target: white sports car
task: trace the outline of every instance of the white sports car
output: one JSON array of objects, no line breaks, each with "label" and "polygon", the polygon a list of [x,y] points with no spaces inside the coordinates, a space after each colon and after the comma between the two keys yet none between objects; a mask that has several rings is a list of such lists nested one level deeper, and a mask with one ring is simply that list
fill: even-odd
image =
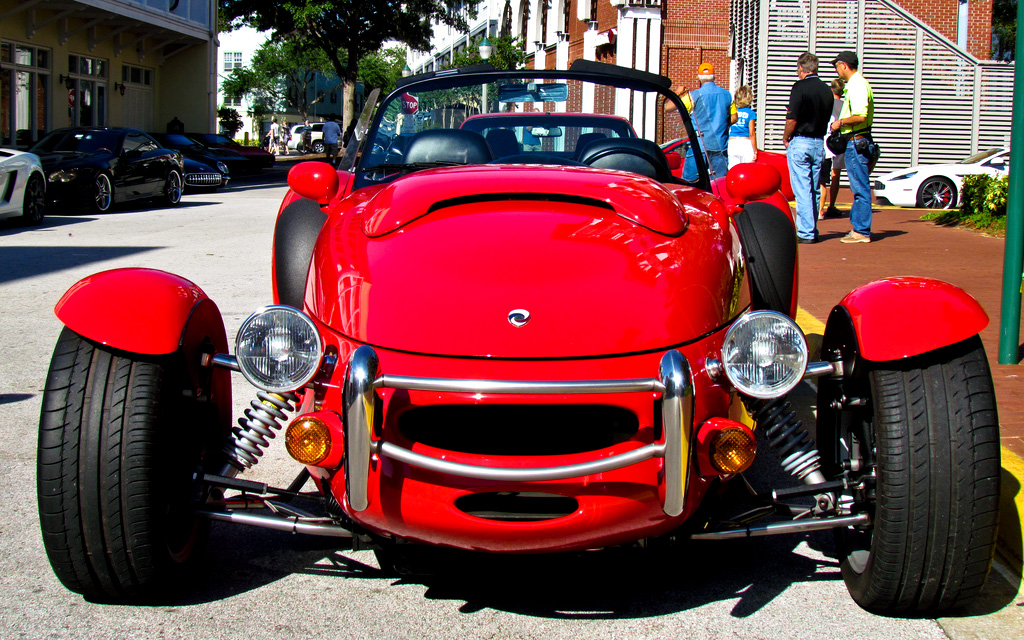
[{"label": "white sports car", "polygon": [[1004,148],[991,148],[975,154],[956,163],[931,165],[921,165],[895,171],[879,177],[873,184],[876,201],[897,206],[942,209],[955,208],[958,204],[964,176],[978,174],[1005,175],[1009,172],[1010,152]]},{"label": "white sports car", "polygon": [[39,159],[35,154],[9,149],[0,149],[0,220],[8,218],[19,218],[22,223],[28,225],[39,225],[44,218],[46,179]]}]

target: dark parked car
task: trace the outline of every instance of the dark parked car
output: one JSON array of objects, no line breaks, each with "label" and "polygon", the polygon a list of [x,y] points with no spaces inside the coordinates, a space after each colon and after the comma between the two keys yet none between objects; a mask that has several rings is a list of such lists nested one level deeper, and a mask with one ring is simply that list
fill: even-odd
[{"label": "dark parked car", "polygon": [[208,147],[218,149],[223,149],[237,153],[250,160],[249,169],[255,172],[273,166],[275,159],[274,155],[258,147],[241,145],[232,139],[220,134],[196,133],[185,133],[187,137]]},{"label": "dark parked car", "polygon": [[234,175],[259,171],[249,159],[231,150],[209,147],[182,134],[158,133],[150,133],[161,145],[181,152],[183,156],[215,168],[222,173]]},{"label": "dark parked car", "polygon": [[214,190],[227,184],[229,179],[228,174],[206,164],[185,156],[184,161],[184,180],[187,192],[202,190]]},{"label": "dark parked car", "polygon": [[40,157],[48,182],[46,199],[50,205],[87,206],[96,212],[107,212],[114,204],[138,199],[161,198],[173,206],[180,201],[183,184],[183,157],[179,152],[162,147],[154,138],[138,130],[122,128],[81,127],[55,130],[42,139],[30,151]]}]

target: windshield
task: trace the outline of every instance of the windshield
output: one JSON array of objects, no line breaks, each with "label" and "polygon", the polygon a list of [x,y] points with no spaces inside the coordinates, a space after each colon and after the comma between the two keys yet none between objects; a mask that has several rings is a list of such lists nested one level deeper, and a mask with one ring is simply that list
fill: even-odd
[{"label": "windshield", "polygon": [[[689,135],[688,114],[678,106],[678,97],[669,91],[667,79],[622,68],[592,63],[581,72],[576,66],[567,71],[510,71],[450,70],[411,78],[380,102],[356,163],[356,187],[388,182],[412,171],[444,166],[492,163],[592,166],[586,150],[592,145],[614,146],[618,140],[635,139],[634,147],[654,146],[658,154],[657,144]],[[693,162],[700,170],[689,183],[707,187],[707,172],[700,160]]]},{"label": "windshield", "polygon": [[973,164],[978,163],[1000,152],[1002,150],[998,148],[991,148],[968,157],[958,162],[958,164]]},{"label": "windshield", "polygon": [[73,131],[55,131],[43,138],[31,151],[37,154],[55,152],[82,152],[87,153],[101,150],[111,152],[119,146],[120,134],[115,132],[107,131]]},{"label": "windshield", "polygon": [[178,148],[199,147],[198,143],[182,134],[166,134],[156,136],[164,145]]}]

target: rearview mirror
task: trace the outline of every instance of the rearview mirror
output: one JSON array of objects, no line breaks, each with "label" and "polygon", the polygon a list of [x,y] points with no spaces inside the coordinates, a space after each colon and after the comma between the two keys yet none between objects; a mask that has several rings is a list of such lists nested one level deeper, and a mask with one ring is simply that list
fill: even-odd
[{"label": "rearview mirror", "polygon": [[525,84],[511,84],[499,86],[498,93],[498,101],[503,103],[536,102],[565,102],[568,97],[568,88],[566,83],[527,83]]},{"label": "rearview mirror", "polygon": [[561,137],[563,134],[561,127],[554,126],[552,127],[531,127],[530,132],[534,137],[541,138],[550,138]]}]

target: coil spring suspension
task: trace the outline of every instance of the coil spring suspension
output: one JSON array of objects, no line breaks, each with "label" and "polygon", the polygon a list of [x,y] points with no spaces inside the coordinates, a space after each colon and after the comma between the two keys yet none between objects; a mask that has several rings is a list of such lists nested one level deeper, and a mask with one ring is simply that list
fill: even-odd
[{"label": "coil spring suspension", "polygon": [[230,465],[241,471],[256,464],[265,449],[276,436],[275,432],[283,428],[280,421],[288,419],[286,412],[294,411],[293,402],[297,403],[301,399],[294,393],[270,393],[259,391],[256,400],[251,401],[250,407],[244,411],[244,416],[238,419],[238,426],[232,429],[232,436],[224,448]]},{"label": "coil spring suspension", "polygon": [[770,447],[779,459],[784,470],[801,480],[810,484],[825,481],[820,471],[820,454],[790,405],[783,397],[770,400],[746,399],[747,407],[757,424],[764,428]]}]

